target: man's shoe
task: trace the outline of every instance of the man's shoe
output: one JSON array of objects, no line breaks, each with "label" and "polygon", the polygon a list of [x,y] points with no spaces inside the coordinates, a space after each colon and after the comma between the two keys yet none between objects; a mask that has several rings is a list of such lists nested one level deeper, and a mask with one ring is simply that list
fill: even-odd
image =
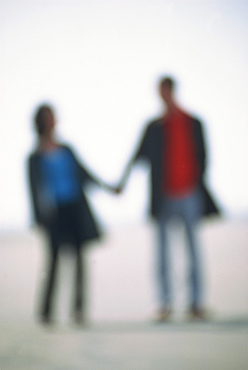
[{"label": "man's shoe", "polygon": [[189,317],[192,321],[193,320],[205,321],[209,319],[209,313],[204,309],[198,307],[194,307],[190,309],[189,313]]},{"label": "man's shoe", "polygon": [[161,309],[156,313],[155,320],[156,323],[160,323],[164,322],[168,320],[171,314],[171,310],[168,308],[163,308]]}]

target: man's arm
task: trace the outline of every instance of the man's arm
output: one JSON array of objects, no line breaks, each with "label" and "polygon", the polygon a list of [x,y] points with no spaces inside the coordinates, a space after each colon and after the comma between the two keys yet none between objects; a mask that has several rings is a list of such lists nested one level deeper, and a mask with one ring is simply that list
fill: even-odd
[{"label": "man's arm", "polygon": [[200,121],[196,119],[194,119],[194,132],[196,141],[197,149],[197,155],[200,166],[200,174],[202,178],[204,174],[206,169],[207,163],[207,157],[206,148],[205,137],[203,127]]},{"label": "man's arm", "polygon": [[137,148],[128,163],[125,169],[122,177],[118,187],[120,193],[120,191],[122,191],[125,186],[127,182],[133,166],[137,160],[142,159],[148,159],[151,151],[150,129],[150,124],[145,130],[137,147]]}]

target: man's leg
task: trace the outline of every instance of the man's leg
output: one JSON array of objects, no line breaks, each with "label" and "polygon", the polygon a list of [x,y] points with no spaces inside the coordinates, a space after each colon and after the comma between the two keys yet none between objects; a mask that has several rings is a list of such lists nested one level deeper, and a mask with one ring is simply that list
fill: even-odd
[{"label": "man's leg", "polygon": [[182,215],[184,220],[187,238],[188,240],[188,248],[190,264],[191,293],[191,309],[198,311],[202,306],[203,291],[202,272],[202,266],[200,252],[199,238],[198,231],[200,218],[202,214],[202,202],[201,195],[198,190],[184,200],[183,211]]},{"label": "man's leg", "polygon": [[156,253],[155,257],[156,275],[158,295],[159,310],[157,320],[162,321],[168,318],[170,312],[171,306],[171,295],[170,276],[169,261],[170,257],[169,255],[168,230],[169,208],[167,204],[167,208],[164,200],[164,202],[164,212],[162,212],[158,220],[157,225],[157,234]]}]

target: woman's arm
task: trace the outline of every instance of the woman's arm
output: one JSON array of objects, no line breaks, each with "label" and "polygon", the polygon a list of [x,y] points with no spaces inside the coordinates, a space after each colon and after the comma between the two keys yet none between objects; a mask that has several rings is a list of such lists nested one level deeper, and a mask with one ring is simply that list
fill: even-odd
[{"label": "woman's arm", "polygon": [[107,184],[90,170],[88,168],[82,161],[77,158],[77,157],[71,149],[72,148],[67,147],[67,148],[73,157],[76,163],[78,171],[80,181],[82,185],[82,186],[86,186],[88,183],[95,184],[99,186],[105,190],[113,193],[117,193],[117,188],[108,184]]}]

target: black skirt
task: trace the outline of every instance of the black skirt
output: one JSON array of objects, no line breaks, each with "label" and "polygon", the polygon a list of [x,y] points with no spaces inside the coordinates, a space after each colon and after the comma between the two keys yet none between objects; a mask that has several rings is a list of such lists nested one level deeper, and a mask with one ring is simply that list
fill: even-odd
[{"label": "black skirt", "polygon": [[74,248],[79,249],[83,241],[83,234],[82,213],[78,203],[73,203],[69,204],[63,205],[58,206],[54,215],[49,225],[47,230],[50,237],[52,248],[55,249],[63,245],[70,246],[70,248]]}]

